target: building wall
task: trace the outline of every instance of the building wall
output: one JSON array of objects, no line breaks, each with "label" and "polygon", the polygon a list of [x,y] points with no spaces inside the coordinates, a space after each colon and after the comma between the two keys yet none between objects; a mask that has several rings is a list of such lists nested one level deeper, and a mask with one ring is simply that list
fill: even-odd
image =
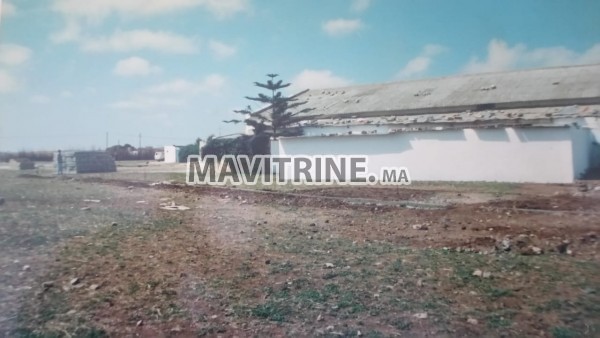
[{"label": "building wall", "polygon": [[[412,180],[429,181],[485,181],[559,183],[567,183],[572,181],[585,164],[579,153],[575,162],[573,152],[573,131],[569,128],[506,128],[504,129],[474,129],[406,132],[393,134],[351,135],[346,136],[281,138],[273,141],[272,150],[281,155],[344,155],[353,154],[369,156],[368,171],[378,173],[381,167],[408,167]],[[583,137],[577,142],[584,142]]]},{"label": "building wall", "polygon": [[175,146],[165,146],[164,149],[164,162],[167,163],[178,163],[179,159],[178,160],[179,154],[179,148]]}]

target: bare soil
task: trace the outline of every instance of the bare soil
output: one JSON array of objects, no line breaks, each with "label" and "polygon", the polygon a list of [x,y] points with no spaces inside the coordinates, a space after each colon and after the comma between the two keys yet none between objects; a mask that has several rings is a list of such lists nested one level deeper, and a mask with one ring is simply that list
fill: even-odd
[{"label": "bare soil", "polygon": [[[0,206],[0,228],[3,238],[0,285],[0,333],[9,336],[67,336],[184,337],[211,336],[530,336],[600,336],[600,260],[597,237],[600,233],[600,193],[593,188],[581,193],[579,185],[506,185],[423,183],[408,188],[342,187],[273,191],[247,189],[156,185],[112,177],[79,177],[74,180],[23,178],[7,172],[0,174],[5,205]],[[538,255],[522,255],[517,242],[524,241],[544,251]],[[187,206],[190,210],[170,211],[159,208],[172,203]],[[511,242],[511,250],[504,250],[502,240]]]}]

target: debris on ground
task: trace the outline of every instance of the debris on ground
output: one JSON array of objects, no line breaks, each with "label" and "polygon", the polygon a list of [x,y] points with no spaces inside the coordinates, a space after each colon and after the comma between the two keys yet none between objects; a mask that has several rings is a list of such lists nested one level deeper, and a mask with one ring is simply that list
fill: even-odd
[{"label": "debris on ground", "polygon": [[519,252],[523,255],[539,255],[543,254],[543,249],[540,248],[532,245],[531,245]]},{"label": "debris on ground", "polygon": [[176,205],[176,203],[174,202],[169,203],[171,204],[166,203],[162,203],[159,205],[161,205],[160,209],[164,210],[177,211],[183,211],[191,209],[192,208],[182,205]]},{"label": "debris on ground", "polygon": [[563,240],[561,243],[556,246],[556,251],[559,253],[564,254],[567,252],[568,248],[568,247],[570,243],[568,240]]},{"label": "debris on ground", "polygon": [[426,225],[422,224],[416,224],[411,227],[415,230],[428,230],[428,227]]},{"label": "debris on ground", "polygon": [[428,318],[428,314],[425,312],[421,312],[423,313],[416,313],[414,316],[415,318],[420,319],[424,319]]},{"label": "debris on ground", "polygon": [[102,200],[92,199],[85,199],[82,201],[90,203],[100,203],[101,201]]},{"label": "debris on ground", "polygon": [[512,243],[509,237],[505,237],[497,246],[497,250],[507,252],[511,250]]},{"label": "debris on ground", "polygon": [[44,291],[46,291],[54,286],[54,283],[51,281],[47,281],[42,283],[42,289],[43,287]]}]

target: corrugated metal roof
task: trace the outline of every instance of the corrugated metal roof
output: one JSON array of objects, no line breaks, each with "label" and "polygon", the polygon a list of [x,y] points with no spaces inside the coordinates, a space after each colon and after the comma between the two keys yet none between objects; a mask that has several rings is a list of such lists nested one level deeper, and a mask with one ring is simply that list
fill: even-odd
[{"label": "corrugated metal roof", "polygon": [[309,90],[296,96],[301,101],[308,101],[301,108],[313,108],[310,112],[297,116],[306,119],[374,117],[379,116],[436,114],[491,110],[600,104],[600,64],[590,65],[526,70],[496,73],[489,73],[465,75],[432,79],[356,86],[329,89]]},{"label": "corrugated metal roof", "polygon": [[512,126],[551,125],[563,125],[581,117],[600,117],[600,105],[591,105],[587,106],[548,107],[500,110],[487,110],[475,112],[469,111],[458,113],[411,115],[404,116],[398,115],[375,117],[341,118],[327,118],[299,121],[300,126],[311,127],[368,125],[378,126],[383,125],[400,129],[409,128],[420,128],[427,125],[433,128],[437,126],[445,128],[449,126],[466,127]]}]

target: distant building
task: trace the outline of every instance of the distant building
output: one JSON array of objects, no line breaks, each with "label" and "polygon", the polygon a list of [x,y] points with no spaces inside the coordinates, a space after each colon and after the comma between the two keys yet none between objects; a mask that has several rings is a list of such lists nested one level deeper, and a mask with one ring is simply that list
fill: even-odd
[{"label": "distant building", "polygon": [[310,112],[298,115],[304,135],[296,137],[281,137],[271,143],[272,154],[289,155],[369,155],[368,170],[377,173],[381,167],[408,167],[412,180],[431,181],[482,181],[564,183],[572,182],[598,163],[600,128],[600,64],[592,65],[455,76],[443,78],[305,91],[297,95],[298,101],[308,101],[301,108],[314,108]]},{"label": "distant building", "polygon": [[[115,159],[108,153],[101,151],[61,151],[62,161],[62,172],[65,174],[91,173],[116,172],[116,166]],[[53,162],[56,169],[57,166],[57,156],[58,152],[54,152],[53,157]]]},{"label": "distant building", "polygon": [[179,161],[179,156],[180,146],[170,145],[166,146],[164,146],[164,162],[167,163],[178,163]]}]

